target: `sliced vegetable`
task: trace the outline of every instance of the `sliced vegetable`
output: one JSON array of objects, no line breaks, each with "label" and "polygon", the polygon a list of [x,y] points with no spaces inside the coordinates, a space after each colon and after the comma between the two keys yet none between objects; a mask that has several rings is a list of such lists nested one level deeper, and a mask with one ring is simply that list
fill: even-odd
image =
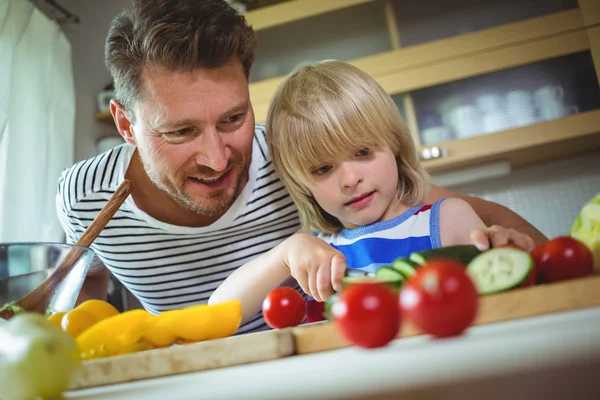
[{"label": "sliced vegetable", "polygon": [[389,267],[380,267],[376,272],[375,277],[378,281],[395,285],[400,286],[404,281],[404,276],[397,271]]},{"label": "sliced vegetable", "polygon": [[473,259],[467,266],[467,272],[476,285],[477,289],[480,294],[490,294],[509,290],[522,285],[529,278],[534,266],[534,261],[530,254],[526,251],[510,247],[497,247],[482,253]]},{"label": "sliced vegetable", "polygon": [[416,269],[421,265],[407,258],[402,257],[395,260],[391,267],[395,270],[399,272],[403,275],[406,280],[416,273]]},{"label": "sliced vegetable", "polygon": [[333,321],[333,317],[331,313],[331,310],[333,306],[339,299],[339,294],[335,293],[328,298],[325,303],[325,310],[324,315],[327,320],[332,321]]},{"label": "sliced vegetable", "polygon": [[450,246],[441,248],[433,249],[411,254],[409,258],[412,261],[420,265],[424,265],[429,261],[440,258],[455,260],[465,265],[469,264],[469,263],[482,252],[472,245],[457,245],[455,246]]}]

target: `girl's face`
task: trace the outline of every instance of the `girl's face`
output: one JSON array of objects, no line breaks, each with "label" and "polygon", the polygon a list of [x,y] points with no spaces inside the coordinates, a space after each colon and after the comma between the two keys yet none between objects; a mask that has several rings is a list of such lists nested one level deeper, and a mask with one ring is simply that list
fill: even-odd
[{"label": "girl's face", "polygon": [[398,171],[396,160],[390,149],[385,147],[357,149],[355,153],[345,154],[337,160],[324,163],[311,171],[313,180],[308,187],[315,199],[325,211],[338,219],[344,227],[350,229],[393,218],[402,207],[397,197]]}]

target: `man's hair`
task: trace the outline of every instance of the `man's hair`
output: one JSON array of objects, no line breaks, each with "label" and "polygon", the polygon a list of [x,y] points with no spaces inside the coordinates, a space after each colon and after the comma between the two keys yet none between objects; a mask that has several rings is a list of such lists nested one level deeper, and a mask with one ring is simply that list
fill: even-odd
[{"label": "man's hair", "polygon": [[333,61],[323,61],[297,68],[280,84],[272,100],[267,117],[267,140],[275,168],[298,208],[303,229],[327,233],[337,233],[343,228],[339,220],[326,212],[319,206],[307,186],[313,181],[312,172],[327,162],[337,159],[340,154],[351,153],[363,148],[388,147],[395,155],[399,176],[397,196],[402,203],[411,206],[421,205],[429,186],[429,178],[419,162],[411,135],[405,125],[393,100],[377,82],[365,72],[345,62]]},{"label": "man's hair", "polygon": [[116,97],[126,109],[130,109],[135,101],[140,99],[142,86],[141,79],[143,68],[149,65],[160,66],[172,71],[188,71],[200,68],[217,68],[236,58],[240,61],[248,78],[253,61],[256,44],[256,37],[252,27],[248,25],[244,17],[223,0],[134,0],[112,21],[105,46],[105,61],[114,81]]}]

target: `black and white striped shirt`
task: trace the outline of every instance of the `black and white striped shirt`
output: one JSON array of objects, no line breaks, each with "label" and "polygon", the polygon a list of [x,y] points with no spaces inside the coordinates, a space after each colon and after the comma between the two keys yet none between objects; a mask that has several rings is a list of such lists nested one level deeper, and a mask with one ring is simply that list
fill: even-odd
[{"label": "black and white striped shirt", "polygon": [[[198,228],[175,226],[156,220],[138,208],[130,195],[91,247],[99,259],[92,268],[100,266],[99,261],[136,296],[148,311],[155,313],[201,303],[206,303],[212,293],[235,269],[270,249],[297,231],[300,225],[295,206],[275,172],[266,146],[264,126],[256,125],[253,147],[253,154],[248,183],[228,212],[211,226]],[[64,171],[58,182],[57,211],[69,243],[75,242],[95,217],[123,180],[135,148],[127,143],[95,157],[81,162]],[[239,333],[266,329],[261,313],[240,328]]]}]

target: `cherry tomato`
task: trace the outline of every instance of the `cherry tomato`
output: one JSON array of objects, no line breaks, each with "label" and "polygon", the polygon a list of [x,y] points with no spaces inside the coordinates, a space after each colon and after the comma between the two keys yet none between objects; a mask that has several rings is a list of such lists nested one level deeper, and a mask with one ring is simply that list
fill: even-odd
[{"label": "cherry tomato", "polygon": [[307,315],[306,322],[308,323],[317,322],[321,321],[326,320],[325,315],[325,302],[318,302],[315,300],[308,300],[306,305]]},{"label": "cherry tomato", "polygon": [[271,328],[278,329],[300,325],[306,317],[306,307],[304,299],[300,293],[289,287],[278,287],[269,293],[263,302],[262,307],[263,316],[266,322]]},{"label": "cherry tomato", "polygon": [[396,296],[392,290],[385,284],[376,282],[352,283],[342,291],[338,299],[333,305],[331,311],[334,322],[345,338],[352,344],[365,348],[375,348],[384,346],[394,339],[401,327],[401,315]]},{"label": "cherry tomato", "polygon": [[439,337],[446,337],[458,335],[471,325],[475,318],[479,307],[479,295],[474,284],[461,263],[453,260],[437,259],[431,261],[417,271],[403,286],[400,293],[400,306],[404,315],[415,326],[426,333]]},{"label": "cherry tomato", "polygon": [[593,255],[590,249],[582,242],[570,236],[559,236],[547,242],[538,248],[534,249],[531,253],[538,267],[538,272],[545,281],[549,282],[553,282],[583,277],[592,274],[594,263]]}]

